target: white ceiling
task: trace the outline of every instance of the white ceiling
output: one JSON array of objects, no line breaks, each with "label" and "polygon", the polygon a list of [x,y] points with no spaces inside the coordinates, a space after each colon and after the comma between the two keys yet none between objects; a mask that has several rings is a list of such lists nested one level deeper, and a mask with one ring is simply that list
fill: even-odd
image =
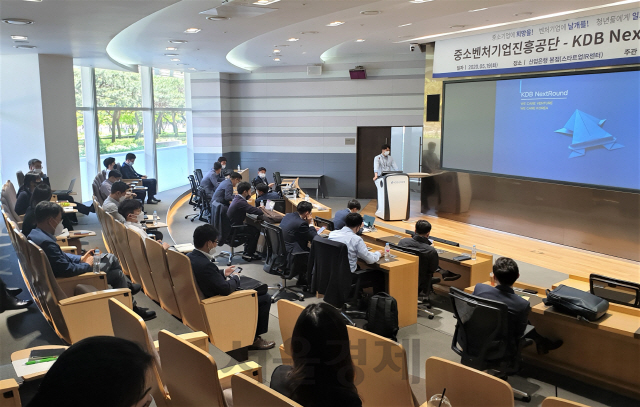
[{"label": "white ceiling", "polygon": [[[141,65],[172,69],[187,68],[217,72],[244,72],[270,66],[318,63],[334,58],[358,55],[388,55],[409,53],[408,42],[417,37],[446,33],[438,39],[470,34],[456,32],[461,28],[449,28],[454,25],[464,25],[463,30],[490,24],[514,22],[514,26],[532,25],[544,22],[637,7],[638,2],[532,22],[517,22],[526,18],[614,3],[621,0],[436,0],[418,5],[405,0],[282,0],[267,6],[253,6],[254,0],[45,0],[38,2],[19,0],[0,0],[0,18],[24,18],[33,20],[35,24],[24,26],[0,25],[0,55],[33,52],[73,56],[77,65],[114,68],[114,61],[123,66]],[[33,50],[17,50],[9,35],[27,35],[30,44],[38,47]],[[224,21],[207,21],[201,12],[208,10],[231,19]],[[164,53],[177,53],[181,62],[172,62]],[[331,28],[325,25],[333,21],[345,21],[343,25]],[[194,27],[202,30],[196,34],[186,34],[183,30]],[[379,15],[367,16],[359,12],[373,10],[380,11]],[[186,44],[169,44],[170,39],[188,40]],[[276,45],[281,51],[280,62],[274,61]],[[168,46],[176,46],[179,51],[165,51]],[[523,12],[532,12],[531,16],[514,16]],[[300,38],[298,42],[286,42],[291,37]],[[468,11],[485,7],[489,9],[475,12]],[[306,31],[316,31],[318,34],[301,34]]]}]

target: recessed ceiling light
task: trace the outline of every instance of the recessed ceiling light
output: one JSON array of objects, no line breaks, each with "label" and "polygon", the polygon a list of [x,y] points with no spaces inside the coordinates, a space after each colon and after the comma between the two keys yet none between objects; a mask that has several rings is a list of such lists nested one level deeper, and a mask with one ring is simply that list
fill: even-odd
[{"label": "recessed ceiling light", "polygon": [[377,15],[381,13],[381,11],[375,10],[369,10],[367,11],[360,11],[360,14],[369,16],[373,15]]},{"label": "recessed ceiling light", "polygon": [[11,39],[13,40],[24,41],[28,40],[28,38],[27,36],[15,35],[11,35]]},{"label": "recessed ceiling light", "polygon": [[259,5],[269,5],[281,1],[279,0],[259,0],[255,2],[252,4]]},{"label": "recessed ceiling light", "polygon": [[180,54],[170,53],[165,53],[164,56],[175,57],[173,56],[177,56]]},{"label": "recessed ceiling light", "polygon": [[177,65],[181,66],[190,65],[188,63],[178,63]]},{"label": "recessed ceiling light", "polygon": [[487,8],[489,7],[486,7],[477,9],[471,10],[469,10],[470,13],[477,12],[485,10],[489,9]]},{"label": "recessed ceiling light", "polygon": [[187,69],[194,71],[195,71],[198,69],[191,67]]},{"label": "recessed ceiling light", "polygon": [[167,42],[179,44],[186,43],[189,41],[183,40],[170,40]]},{"label": "recessed ceiling light", "polygon": [[223,21],[231,19],[229,17],[215,16],[209,16],[205,18],[210,21]]},{"label": "recessed ceiling light", "polygon": [[176,47],[166,47],[166,50],[169,51],[175,51],[179,49]]},{"label": "recessed ceiling light", "polygon": [[433,1],[434,0],[411,0],[408,2],[412,3],[417,4],[425,3]]},{"label": "recessed ceiling light", "polygon": [[18,46],[14,46],[14,48],[21,49],[32,49],[36,48],[36,46],[30,45],[16,45]]},{"label": "recessed ceiling light", "polygon": [[274,58],[273,60],[277,62],[280,61],[280,58]]},{"label": "recessed ceiling light", "polygon": [[174,62],[178,62],[181,60],[177,58],[171,58],[173,59],[169,59]]},{"label": "recessed ceiling light", "polygon": [[358,39],[354,42],[363,42],[366,40],[364,39]]},{"label": "recessed ceiling light", "polygon": [[521,12],[514,14],[514,16],[528,16],[534,14],[531,12]]},{"label": "recessed ceiling light", "polygon": [[413,24],[411,23],[406,23],[408,24],[403,24],[398,26],[398,28],[403,27],[410,26]]},{"label": "recessed ceiling light", "polygon": [[299,41],[299,38],[292,37],[288,39],[287,40],[287,41],[292,42]]},{"label": "recessed ceiling light", "polygon": [[197,28],[190,28],[184,31],[186,33],[193,34],[197,33],[201,31],[201,29]]},{"label": "recessed ceiling light", "polygon": [[280,50],[279,49],[275,49],[274,48],[273,53],[280,53]]},{"label": "recessed ceiling light", "polygon": [[332,27],[338,26],[344,24],[344,22],[342,21],[336,21],[332,22],[326,25]]},{"label": "recessed ceiling light", "polygon": [[304,35],[307,34],[317,34],[320,32],[316,31],[302,31],[304,32],[301,32],[299,33]]},{"label": "recessed ceiling light", "polygon": [[453,26],[450,26],[448,27],[453,29],[456,28],[463,28],[467,26],[465,25],[451,25]]},{"label": "recessed ceiling light", "polygon": [[32,20],[16,18],[11,18],[7,19],[4,19],[2,20],[4,23],[16,25],[26,25],[33,24],[33,22]]}]

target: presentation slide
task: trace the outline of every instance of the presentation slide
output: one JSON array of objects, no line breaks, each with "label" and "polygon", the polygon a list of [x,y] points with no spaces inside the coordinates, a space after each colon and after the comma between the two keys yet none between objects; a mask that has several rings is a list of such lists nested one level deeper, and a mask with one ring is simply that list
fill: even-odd
[{"label": "presentation slide", "polygon": [[[640,190],[640,71],[589,74],[557,76],[446,84],[443,136],[443,167],[515,176],[626,189]],[[482,110],[482,119],[472,110]],[[475,124],[463,118],[474,117]]]}]

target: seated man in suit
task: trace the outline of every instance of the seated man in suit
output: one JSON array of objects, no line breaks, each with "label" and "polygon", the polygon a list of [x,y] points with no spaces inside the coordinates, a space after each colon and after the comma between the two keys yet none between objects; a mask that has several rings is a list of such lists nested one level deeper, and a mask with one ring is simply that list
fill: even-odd
[{"label": "seated man in suit", "polygon": [[147,203],[152,204],[156,204],[160,202],[160,200],[155,198],[155,194],[157,193],[157,180],[152,178],[146,178],[148,176],[137,173],[133,167],[136,159],[136,155],[132,153],[127,153],[125,162],[122,164],[120,172],[125,179],[141,179],[143,186],[148,187],[148,192]]},{"label": "seated man in suit", "polygon": [[115,182],[120,182],[122,178],[122,174],[117,170],[111,170],[108,177],[104,180],[100,186],[100,191],[101,197],[104,201],[111,194],[111,190],[112,186]]},{"label": "seated man in suit", "polygon": [[162,245],[165,250],[171,246],[167,243],[162,241],[163,234],[155,229],[149,232],[142,226],[142,222],[144,222],[145,216],[144,212],[142,212],[142,204],[137,200],[126,200],[119,205],[118,211],[121,217],[125,219],[124,224],[140,235],[143,239],[150,238],[162,243]]},{"label": "seated man in suit", "polygon": [[317,227],[313,226],[311,212],[313,208],[311,202],[302,201],[298,203],[296,212],[289,213],[284,216],[280,224],[286,248],[289,254],[294,252],[309,251],[309,242],[312,241],[317,234]]},{"label": "seated man in suit", "polygon": [[358,213],[361,209],[361,205],[358,200],[353,199],[348,202],[347,209],[343,209],[336,212],[332,221],[333,221],[334,225],[334,229],[337,230],[341,229],[345,226],[345,222],[346,216],[350,213]]},{"label": "seated man in suit", "polygon": [[272,200],[281,199],[281,196],[276,192],[269,192],[269,187],[264,184],[258,184],[256,187],[256,192],[255,207],[260,206],[262,202],[266,202],[268,200]]},{"label": "seated man in suit", "polygon": [[418,220],[415,226],[415,234],[409,238],[404,238],[398,242],[398,246],[418,250],[425,255],[420,257],[419,278],[419,290],[428,295],[426,291],[429,281],[435,272],[439,272],[445,281],[453,281],[458,279],[461,275],[445,270],[439,268],[439,259],[437,250],[433,247],[429,237],[432,226],[427,220]]},{"label": "seated man in suit", "polygon": [[[349,213],[345,220],[345,225],[342,229],[331,231],[328,238],[333,241],[344,243],[347,247],[350,267],[352,273],[359,269],[357,262],[359,258],[369,264],[377,263],[381,256],[381,251],[370,252],[362,238],[356,234],[363,226],[363,217],[358,213]],[[373,286],[373,293],[385,292],[385,279],[382,271],[378,271],[367,275],[366,279],[362,281],[364,287]]]},{"label": "seated man in suit", "polygon": [[[52,185],[49,178],[43,171],[42,161],[34,158],[28,161],[29,171],[31,171],[39,173],[43,182],[50,186]],[[82,203],[78,201],[75,208],[76,210],[84,215],[88,215],[90,213],[95,211],[93,204],[88,207]],[[57,194],[57,201],[67,201],[75,204],[75,201],[71,195],[65,194]],[[75,214],[71,214],[70,218],[74,224],[77,224],[77,220]]]},{"label": "seated man in suit", "polygon": [[233,199],[234,193],[233,189],[242,181],[242,176],[234,171],[227,180],[226,179],[219,184],[214,194],[213,195],[212,200],[223,204],[228,206]]},{"label": "seated man in suit", "polygon": [[125,223],[125,219],[118,211],[120,204],[126,199],[130,199],[134,196],[128,193],[129,186],[123,182],[119,181],[113,183],[110,190],[111,192],[107,198],[103,201],[102,207],[104,211],[114,217],[114,219],[122,223]]},{"label": "seated man in suit", "polygon": [[116,159],[113,157],[109,157],[103,160],[103,164],[105,167],[105,179],[109,178],[109,172],[112,170],[119,170],[120,167],[118,163],[116,163]]},{"label": "seated man in suit", "polygon": [[257,244],[260,234],[260,230],[251,225],[246,225],[244,222],[247,214],[262,215],[263,213],[261,209],[250,205],[247,201],[250,197],[251,185],[247,182],[240,182],[237,187],[237,195],[235,195],[228,209],[227,214],[232,226],[243,226],[242,233],[250,237],[245,245],[244,255],[241,257],[246,261],[259,260],[262,258],[260,254],[255,253]]},{"label": "seated man in suit", "polygon": [[220,162],[215,162],[212,169],[207,172],[203,177],[200,185],[204,190],[206,194],[209,199],[213,196],[219,184],[221,183],[220,176],[222,169]]},{"label": "seated man in suit", "polygon": [[258,172],[258,176],[252,180],[252,183],[253,187],[257,189],[258,185],[265,185],[269,188],[271,188],[276,184],[272,183],[269,183],[267,178],[266,177],[266,168],[264,167],[259,167]]},{"label": "seated man in suit", "polygon": [[[521,338],[527,329],[528,323],[528,317],[531,307],[529,301],[514,293],[512,286],[519,277],[519,270],[516,262],[510,258],[504,257],[499,257],[493,266],[493,274],[498,283],[495,287],[484,284],[476,284],[473,294],[480,297],[501,302],[506,304],[509,310],[509,323],[514,325],[514,333],[517,338]],[[557,349],[563,344],[562,340],[553,341],[546,338],[535,331],[535,329],[530,329],[525,338],[531,339],[536,343],[538,354],[546,354],[548,351]]]},{"label": "seated man in suit", "polygon": [[[41,248],[49,260],[53,273],[56,278],[72,277],[93,271],[94,249],[82,256],[64,253],[54,238],[62,232],[62,207],[53,202],[43,201],[36,206],[35,213],[37,227],[30,232],[28,238]],[[113,288],[129,288],[133,294],[138,293],[142,287],[138,284],[134,284],[127,280],[115,255],[106,252],[100,256],[100,270],[106,273],[107,281]],[[136,306],[135,301],[133,310],[145,320],[155,318],[155,312]]]},{"label": "seated man in suit", "polygon": [[[192,269],[196,283],[204,296],[207,298],[219,295],[226,296],[241,288],[241,278],[235,271],[235,265],[220,271],[214,262],[214,256],[218,242],[218,232],[211,224],[204,224],[194,229],[193,240],[195,250],[187,254],[191,262]],[[254,343],[248,349],[265,350],[275,347],[275,342],[264,340],[260,336],[268,331],[269,314],[271,303],[271,296],[267,294],[258,295],[258,320]],[[242,314],[237,316],[242,319]]]},{"label": "seated man in suit", "polygon": [[223,156],[222,156],[218,158],[218,161],[221,165],[221,172],[219,176],[220,182],[233,173],[233,172],[234,171],[229,168],[227,168],[227,158]]}]

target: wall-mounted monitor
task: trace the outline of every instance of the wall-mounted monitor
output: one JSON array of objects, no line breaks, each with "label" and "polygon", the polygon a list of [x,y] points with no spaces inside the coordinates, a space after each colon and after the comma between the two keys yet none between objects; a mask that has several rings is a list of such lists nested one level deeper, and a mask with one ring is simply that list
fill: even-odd
[{"label": "wall-mounted monitor", "polygon": [[625,70],[591,71],[568,74],[523,76],[495,79],[448,81],[444,83],[443,104],[441,162],[444,169],[506,176],[636,192],[640,191],[640,69],[635,68]]}]

